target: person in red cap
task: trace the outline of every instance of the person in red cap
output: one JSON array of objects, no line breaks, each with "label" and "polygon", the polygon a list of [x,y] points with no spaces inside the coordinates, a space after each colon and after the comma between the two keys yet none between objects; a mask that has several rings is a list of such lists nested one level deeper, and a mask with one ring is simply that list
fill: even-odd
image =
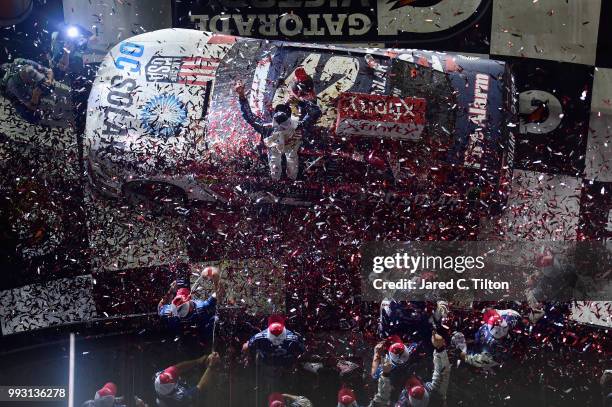
[{"label": "person in red cap", "polygon": [[285,326],[285,318],[277,315],[269,317],[268,322],[268,328],[251,337],[243,346],[243,352],[259,358],[264,364],[277,367],[291,367],[296,363],[297,359],[304,351],[304,346],[302,338],[297,334],[289,330]]},{"label": "person in red cap", "polygon": [[171,284],[170,288],[158,305],[158,313],[163,321],[167,323],[168,327],[177,334],[182,334],[190,331],[195,327],[197,335],[202,343],[212,336],[216,318],[216,305],[223,292],[220,277],[220,271],[217,267],[211,266],[204,268],[200,278],[212,280],[214,287],[214,292],[205,300],[193,297],[189,281],[190,272],[187,264],[180,264],[178,268],[179,278]]},{"label": "person in red cap", "polygon": [[[156,395],[156,402],[158,407],[184,407],[195,406],[198,401],[201,394],[211,386],[214,368],[218,363],[220,359],[218,353],[214,352],[193,360],[185,361],[169,367],[161,371],[156,373],[154,383]],[[187,372],[198,367],[202,367],[207,366],[196,386],[188,386],[181,377]]]},{"label": "person in red cap", "polygon": [[289,180],[297,180],[299,169],[299,152],[302,142],[303,133],[308,133],[321,116],[321,110],[314,101],[304,101],[299,103],[302,107],[300,117],[294,116],[291,107],[288,103],[280,103],[275,106],[272,114],[271,121],[266,121],[252,112],[242,81],[235,84],[235,90],[238,96],[243,119],[257,132],[261,134],[262,144],[266,147],[268,155],[268,163],[271,178],[276,181],[280,180],[282,176],[282,157],[285,156],[286,164],[286,175]]},{"label": "person in red cap", "polygon": [[291,85],[292,96],[299,101],[316,101],[316,94],[314,90],[314,82],[312,78],[306,71],[304,67],[298,67],[294,73],[295,79]]},{"label": "person in red cap", "polygon": [[460,350],[460,358],[470,365],[481,368],[487,369],[501,365],[504,361],[509,359],[511,355],[511,348],[512,342],[510,336],[510,332],[522,318],[517,311],[511,309],[501,310],[489,309],[483,315],[483,324],[476,333],[474,342],[475,348],[473,352],[468,352],[465,337],[461,332],[454,333],[451,340],[453,345]]},{"label": "person in red cap", "polygon": [[347,387],[344,387],[339,390],[338,395],[338,403],[337,407],[360,407],[357,403],[356,397],[353,390]]},{"label": "person in red cap", "polygon": [[[434,370],[432,378],[430,382],[424,382],[419,378],[413,375],[405,381],[404,387],[395,406],[398,407],[425,407],[430,406],[430,402],[434,402],[437,405],[444,405],[450,377],[450,372],[451,368],[446,348],[446,343],[442,336],[433,332],[431,339],[432,344],[434,348],[433,354]],[[383,366],[381,374],[378,380],[378,388],[376,394],[370,403],[368,407],[380,407],[392,405],[391,400],[391,394],[393,386],[391,380],[392,364],[388,359]]]},{"label": "person in red cap", "polygon": [[389,362],[392,367],[392,375],[396,377],[408,371],[413,365],[418,345],[418,343],[404,343],[399,336],[391,336],[386,340],[379,343],[375,346],[371,370],[371,374],[374,379],[378,379],[382,372],[382,364]]},{"label": "person in red cap", "polygon": [[[83,403],[82,407],[127,407],[122,397],[117,396],[117,386],[112,382],[107,382],[103,387],[96,391],[95,395],[93,400],[89,400]],[[147,404],[142,401],[138,397],[134,397],[135,405],[137,407],[147,407]]]},{"label": "person in red cap", "polygon": [[268,398],[268,403],[269,407],[312,407],[313,405],[311,401],[305,397],[288,394],[275,393],[271,393]]}]

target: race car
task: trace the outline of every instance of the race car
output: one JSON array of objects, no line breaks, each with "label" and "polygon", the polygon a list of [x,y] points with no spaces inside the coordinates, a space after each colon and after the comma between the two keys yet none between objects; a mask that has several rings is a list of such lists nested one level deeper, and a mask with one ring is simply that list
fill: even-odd
[{"label": "race car", "polygon": [[[243,38],[184,29],[167,29],[135,36],[116,45],[101,64],[89,98],[86,131],[89,176],[95,190],[110,197],[123,197],[136,203],[179,207],[200,201],[234,205],[270,203],[309,206],[340,195],[356,201],[415,202],[421,205],[450,205],[471,202],[488,213],[502,208],[513,165],[515,130],[517,126],[517,97],[510,67],[502,62],[446,53],[401,49],[363,49]],[[297,152],[298,170],[294,176],[270,177],[270,141],[246,121],[245,109],[265,127],[274,126],[279,105],[287,106],[288,114],[298,120],[304,115],[299,105],[306,100],[321,112],[311,129],[296,128],[300,144]],[[240,103],[236,87],[239,82],[249,105]],[[281,166],[287,169],[289,157],[284,157]]]}]

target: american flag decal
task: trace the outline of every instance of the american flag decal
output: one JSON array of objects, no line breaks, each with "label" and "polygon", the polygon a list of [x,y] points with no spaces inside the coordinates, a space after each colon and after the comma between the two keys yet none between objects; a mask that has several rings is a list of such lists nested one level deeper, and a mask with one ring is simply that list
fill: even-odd
[{"label": "american flag decal", "polygon": [[220,58],[202,57],[188,57],[183,59],[178,74],[178,79],[176,83],[194,85],[204,85],[209,81],[214,79],[215,72],[220,62]]}]

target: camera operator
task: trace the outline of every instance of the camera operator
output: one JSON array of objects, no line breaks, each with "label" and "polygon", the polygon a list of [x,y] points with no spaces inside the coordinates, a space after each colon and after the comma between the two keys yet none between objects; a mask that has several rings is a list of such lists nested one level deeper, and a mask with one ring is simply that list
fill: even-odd
[{"label": "camera operator", "polygon": [[5,71],[2,80],[2,87],[7,97],[15,101],[16,108],[21,115],[27,120],[34,122],[38,122],[42,117],[41,102],[41,98],[51,92],[53,83],[53,71],[32,60],[17,58],[11,63],[2,65],[2,69]]}]

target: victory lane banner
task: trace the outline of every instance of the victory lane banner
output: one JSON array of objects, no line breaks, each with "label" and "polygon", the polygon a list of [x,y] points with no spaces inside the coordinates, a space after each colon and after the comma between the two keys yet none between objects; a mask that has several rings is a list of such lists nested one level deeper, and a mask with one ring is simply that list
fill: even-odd
[{"label": "victory lane banner", "polygon": [[[474,37],[472,30],[486,32],[485,36],[476,35],[484,48],[488,49],[488,36],[490,23],[492,0],[277,0],[173,0],[173,17],[174,27],[189,28],[248,37],[297,41],[352,42],[389,42],[403,44],[445,41],[453,37],[461,38]],[[477,49],[467,51],[478,52],[478,44],[473,44]],[[464,41],[461,48],[466,52]]]},{"label": "victory lane banner", "polygon": [[609,271],[612,264],[612,254],[603,242],[414,242],[368,242],[361,247],[362,288],[363,298],[368,301],[379,301],[385,298],[414,301],[432,301],[443,300],[464,303],[472,301],[525,301],[530,303],[557,301],[596,301],[609,299],[612,294],[612,281]]}]

